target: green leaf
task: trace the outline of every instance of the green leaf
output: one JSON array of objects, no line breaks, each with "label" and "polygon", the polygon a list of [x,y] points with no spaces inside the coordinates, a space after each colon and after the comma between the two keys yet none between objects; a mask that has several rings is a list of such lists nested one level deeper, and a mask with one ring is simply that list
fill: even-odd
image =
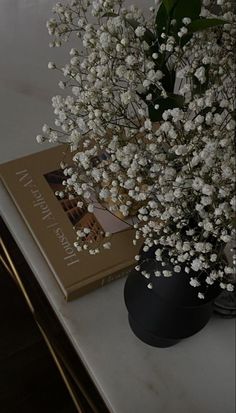
[{"label": "green leaf", "polygon": [[166,65],[163,65],[161,69],[164,74],[164,76],[161,81],[163,86],[167,93],[173,93],[174,89],[176,74],[176,73],[175,69],[168,69]]},{"label": "green leaf", "polygon": [[[189,34],[185,36],[180,40],[177,34],[179,30],[183,25],[182,19],[185,17],[189,17],[192,20],[196,20],[199,16],[201,9],[202,0],[163,0],[157,12],[156,19],[156,29],[159,41],[162,43],[161,34],[164,30],[167,35],[172,34],[180,43],[181,47],[185,44],[190,40],[192,35]],[[172,19],[176,19],[176,24],[173,26],[169,25]],[[165,28],[163,31],[163,27]]]},{"label": "green leaf", "polygon": [[162,3],[159,8],[157,12],[156,19],[156,29],[158,36],[159,40],[162,38],[160,37],[162,32],[165,31],[166,28],[168,23],[168,15],[165,7],[163,3]]},{"label": "green leaf", "polygon": [[204,18],[200,19],[196,19],[191,22],[188,26],[189,33],[190,32],[194,32],[210,28],[220,26],[227,23],[225,20],[213,18],[209,19],[205,19]]},{"label": "green leaf", "polygon": [[182,26],[182,20],[184,17],[188,17],[192,20],[193,20],[199,17],[201,10],[202,1],[200,0],[178,0],[175,7],[174,7],[172,15],[172,18],[177,20],[177,26],[180,27]]},{"label": "green leaf", "polygon": [[206,80],[202,85],[199,81],[195,76],[192,77],[194,86],[194,94],[202,95],[206,91],[208,87],[209,77],[209,73],[210,65],[208,64],[205,65],[202,65],[206,68],[205,69]]},{"label": "green leaf", "polygon": [[183,36],[180,40],[180,45],[182,48],[185,44],[189,42],[192,37],[192,34],[187,34]]},{"label": "green leaf", "polygon": [[163,0],[162,4],[164,4],[166,10],[169,15],[170,15],[171,12],[175,5],[178,1],[179,0]]},{"label": "green leaf", "polygon": [[155,106],[157,103],[160,107],[156,110],[153,104],[149,104],[148,107],[149,114],[150,120],[154,122],[162,120],[162,115],[164,111],[168,109],[172,109],[178,107],[182,107],[184,103],[184,99],[181,95],[170,95],[166,98],[161,97],[156,99],[155,100]]},{"label": "green leaf", "polygon": [[154,43],[156,39],[153,33],[148,29],[147,28],[142,38],[144,40],[150,45],[152,45],[153,41]]}]

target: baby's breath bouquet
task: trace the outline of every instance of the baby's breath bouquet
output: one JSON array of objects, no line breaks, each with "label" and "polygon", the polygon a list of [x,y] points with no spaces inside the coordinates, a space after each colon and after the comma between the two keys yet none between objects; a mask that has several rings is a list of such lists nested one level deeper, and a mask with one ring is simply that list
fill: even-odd
[{"label": "baby's breath bouquet", "polygon": [[[72,42],[69,62],[61,68],[51,61],[48,68],[61,71],[62,77],[59,85],[63,92],[51,99],[56,117],[54,128],[44,124],[43,134],[36,137],[39,142],[43,141],[68,143],[73,153],[73,165],[64,169],[65,179],[65,192],[82,197],[89,213],[97,206],[92,201],[95,197],[103,207],[124,220],[135,215],[129,222],[135,229],[134,244],[142,238],[144,253],[155,246],[155,259],[165,265],[166,260],[172,263],[173,270],[156,271],[155,276],[170,276],[174,273],[185,273],[193,287],[198,287],[198,297],[203,299],[209,286],[217,281],[222,289],[233,290],[234,278],[233,268],[227,263],[224,253],[225,246],[234,236],[234,216],[236,207],[235,190],[235,153],[234,148],[235,114],[234,108],[235,82],[234,40],[236,35],[234,5],[226,0],[164,0],[153,5],[145,14],[136,6],[126,7],[124,0],[73,0],[68,4],[57,4],[54,8],[54,16],[47,24],[49,32],[53,37],[51,47],[60,47],[65,42]],[[86,249],[92,254],[97,254],[103,248],[112,248],[112,239],[105,233],[103,242],[95,247],[86,242],[86,234],[90,229],[86,228],[78,231],[75,245],[79,250]],[[147,286],[151,289],[150,274],[144,271],[143,275],[147,278]],[[142,266],[137,263],[136,270],[142,272]]]}]

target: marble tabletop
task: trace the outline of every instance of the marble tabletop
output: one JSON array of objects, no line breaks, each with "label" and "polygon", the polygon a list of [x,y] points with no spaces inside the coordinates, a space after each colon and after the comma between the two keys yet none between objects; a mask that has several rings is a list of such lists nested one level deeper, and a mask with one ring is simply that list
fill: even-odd
[{"label": "marble tabletop", "polygon": [[[152,348],[138,340],[131,332],[123,299],[124,280],[117,281],[70,303],[65,302],[48,266],[3,186],[0,185],[0,211],[32,269],[36,277],[75,348],[104,399],[111,413],[173,413],[233,413],[235,409],[235,322],[214,316],[206,327],[196,335],[172,347],[165,349]],[[1,54],[0,71],[0,114],[1,124],[0,147],[0,163],[21,156],[44,149],[35,142],[34,137],[39,133],[43,123],[52,123],[53,119],[50,102],[51,96],[58,93],[57,84],[58,80],[47,68],[47,60],[64,59],[61,51],[48,49],[48,38],[45,24],[55,0],[0,0],[0,31],[1,35],[0,50]],[[145,4],[153,4],[151,0]]]}]

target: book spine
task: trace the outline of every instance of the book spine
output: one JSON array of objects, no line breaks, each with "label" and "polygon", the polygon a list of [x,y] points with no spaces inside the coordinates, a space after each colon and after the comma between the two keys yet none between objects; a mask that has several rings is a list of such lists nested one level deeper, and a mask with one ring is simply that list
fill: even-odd
[{"label": "book spine", "polygon": [[96,289],[103,287],[108,284],[119,279],[128,275],[130,271],[134,268],[134,265],[131,265],[131,266],[124,268],[112,273],[107,275],[102,278],[89,283],[88,284],[83,286],[76,290],[76,288],[74,289],[67,290],[66,299],[68,302],[80,297]]}]

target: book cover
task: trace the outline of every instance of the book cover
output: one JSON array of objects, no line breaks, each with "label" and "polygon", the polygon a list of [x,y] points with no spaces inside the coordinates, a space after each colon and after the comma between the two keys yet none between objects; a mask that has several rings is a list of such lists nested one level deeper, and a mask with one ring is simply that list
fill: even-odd
[{"label": "book cover", "polygon": [[[89,213],[80,197],[69,198],[68,196],[61,198],[59,194],[63,189],[63,181],[65,177],[60,166],[62,161],[70,165],[71,160],[71,154],[66,146],[61,145],[5,163],[0,166],[0,175],[3,182],[24,219],[34,238],[47,261],[67,301],[78,297],[121,277],[135,264],[134,258],[140,248],[140,243],[134,246],[133,241],[134,232],[128,221],[134,219],[130,217],[126,222],[116,217],[95,201],[94,213]],[[76,240],[76,230],[84,227],[90,228],[88,241],[97,245],[102,242],[105,233],[110,232],[112,247],[109,251],[101,248],[100,254],[91,255],[86,251],[78,252],[74,244]]]}]

